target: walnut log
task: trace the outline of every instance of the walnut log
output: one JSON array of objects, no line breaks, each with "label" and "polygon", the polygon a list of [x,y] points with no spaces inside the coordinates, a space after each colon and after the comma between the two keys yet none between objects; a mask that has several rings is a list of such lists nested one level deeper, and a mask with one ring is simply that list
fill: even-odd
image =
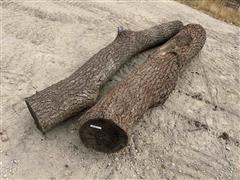
[{"label": "walnut log", "polygon": [[28,108],[38,128],[43,132],[45,132],[51,129],[61,122],[85,109],[90,107],[95,104],[101,88],[120,67],[133,56],[140,52],[165,42],[166,41],[177,33],[182,29],[183,25],[180,21],[174,21],[166,23],[144,30],[135,32],[136,31],[125,30],[121,28],[118,29],[118,33],[114,41],[104,48],[102,49],[92,57],[69,77],[25,99]]},{"label": "walnut log", "polygon": [[126,146],[128,142],[128,136],[131,131],[131,128],[135,120],[139,119],[149,108],[158,105],[162,105],[166,100],[174,89],[176,85],[179,74],[183,70],[193,57],[197,55],[204,45],[206,38],[206,31],[199,25],[195,24],[191,24],[184,27],[179,33],[158,49],[156,51],[144,64],[128,75],[128,78],[122,81],[113,88],[108,94],[104,96],[80,118],[80,125],[79,134],[82,141],[86,147],[92,148],[98,151],[107,152],[115,152]]}]

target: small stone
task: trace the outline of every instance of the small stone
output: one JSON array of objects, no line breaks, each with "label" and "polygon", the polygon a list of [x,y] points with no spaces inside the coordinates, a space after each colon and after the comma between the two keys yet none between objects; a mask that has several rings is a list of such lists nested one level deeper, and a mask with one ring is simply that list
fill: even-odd
[{"label": "small stone", "polygon": [[115,161],[119,161],[119,158],[117,157],[116,156]]},{"label": "small stone", "polygon": [[13,158],[12,163],[17,164],[18,164],[17,160],[15,158],[14,160]]},{"label": "small stone", "polygon": [[71,175],[71,171],[67,171],[63,174],[66,176]]},{"label": "small stone", "polygon": [[195,123],[194,123],[196,127],[200,127],[201,123],[199,121],[195,121]]},{"label": "small stone", "polygon": [[107,165],[108,168],[111,164],[110,161]]},{"label": "small stone", "polygon": [[3,178],[6,178],[8,176],[5,174],[4,173]]},{"label": "small stone", "polygon": [[12,176],[14,174],[13,170],[11,170],[9,171]]},{"label": "small stone", "polygon": [[1,136],[2,143],[3,142],[7,142],[9,139],[6,133],[2,133]]},{"label": "small stone", "polygon": [[124,27],[122,26],[118,26],[117,28],[118,32],[120,32],[124,31]]},{"label": "small stone", "polygon": [[228,141],[230,140],[229,134],[228,136],[228,133],[224,132],[218,137],[223,139],[225,140]]},{"label": "small stone", "polygon": [[122,165],[118,165],[116,168],[116,170],[120,170],[121,166]]},{"label": "small stone", "polygon": [[230,147],[226,146],[226,150],[230,151]]},{"label": "small stone", "polygon": [[178,170],[179,173],[183,172],[181,171],[183,170]]}]

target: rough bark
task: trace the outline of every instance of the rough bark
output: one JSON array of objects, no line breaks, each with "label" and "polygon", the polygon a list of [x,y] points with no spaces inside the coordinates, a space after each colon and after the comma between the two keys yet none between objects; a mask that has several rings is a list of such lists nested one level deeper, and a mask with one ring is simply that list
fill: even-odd
[{"label": "rough bark", "polygon": [[197,53],[202,49],[206,39],[206,34],[204,29],[199,25],[191,24],[186,26],[175,36],[155,52],[147,61],[147,62],[131,73],[126,80],[124,80],[117,85],[106,95],[97,102],[97,104],[87,111],[81,118],[79,134],[81,139],[86,146],[102,152],[115,152],[127,145],[129,134],[134,121],[138,119],[151,107],[163,104],[174,89],[176,85],[178,77],[180,73]]},{"label": "rough bark", "polygon": [[89,107],[91,107],[96,101],[99,94],[99,90],[118,69],[122,65],[133,56],[142,51],[165,42],[166,41],[177,33],[183,26],[180,21],[175,21],[166,23],[141,31],[136,32],[119,28],[117,36],[113,42],[106,47],[102,49],[91,58],[82,66],[69,77],[25,99],[27,105],[30,112],[33,117],[38,128],[43,132],[48,131],[59,123]]}]

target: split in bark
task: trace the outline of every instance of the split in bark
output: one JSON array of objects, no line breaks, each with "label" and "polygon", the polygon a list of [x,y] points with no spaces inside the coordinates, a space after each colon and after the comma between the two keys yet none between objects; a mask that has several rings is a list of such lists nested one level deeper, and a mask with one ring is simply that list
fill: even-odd
[{"label": "split in bark", "polygon": [[204,45],[206,38],[206,31],[199,25],[191,24],[186,26],[179,33],[158,49],[156,51],[145,63],[133,72],[129,74],[128,78],[116,85],[108,94],[103,97],[90,109],[80,118],[80,127],[79,132],[81,140],[87,147],[104,152],[115,152],[126,146],[128,142],[128,136],[131,130],[134,121],[140,118],[150,107],[163,104],[175,88],[179,74],[183,70],[193,57],[197,55]]},{"label": "split in bark", "polygon": [[28,108],[37,126],[43,133],[55,127],[59,123],[84,110],[94,105],[99,95],[99,90],[120,67],[133,56],[140,52],[165,42],[181,30],[183,26],[180,21],[174,21],[172,22],[166,23],[141,31],[133,32],[135,31],[125,30],[122,28],[118,28],[118,34],[114,41],[106,47],[102,49],[91,58],[82,66],[69,77],[25,99]]}]

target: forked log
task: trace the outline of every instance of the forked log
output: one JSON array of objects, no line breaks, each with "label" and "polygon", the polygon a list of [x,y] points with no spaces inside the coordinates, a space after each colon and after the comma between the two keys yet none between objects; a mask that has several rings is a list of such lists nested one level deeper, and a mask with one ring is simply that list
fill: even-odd
[{"label": "forked log", "polygon": [[180,21],[175,21],[166,23],[141,31],[136,32],[119,28],[117,36],[114,41],[104,48],[102,49],[91,58],[82,66],[67,78],[25,99],[28,108],[38,128],[44,133],[54,127],[59,123],[84,110],[94,105],[99,95],[99,90],[120,67],[133,56],[140,52],[165,42],[166,41],[177,33],[182,29],[183,25]]},{"label": "forked log", "polygon": [[156,51],[146,62],[136,70],[129,74],[128,78],[118,84],[106,95],[102,98],[80,118],[80,127],[79,131],[80,137],[85,146],[103,152],[115,152],[126,146],[128,142],[128,137],[131,131],[133,123],[138,119],[151,107],[158,105],[162,105],[166,100],[175,87],[180,73],[192,59],[193,57],[197,55],[204,45],[206,38],[206,32],[200,25],[194,24],[186,25],[179,33],[158,49]]}]

